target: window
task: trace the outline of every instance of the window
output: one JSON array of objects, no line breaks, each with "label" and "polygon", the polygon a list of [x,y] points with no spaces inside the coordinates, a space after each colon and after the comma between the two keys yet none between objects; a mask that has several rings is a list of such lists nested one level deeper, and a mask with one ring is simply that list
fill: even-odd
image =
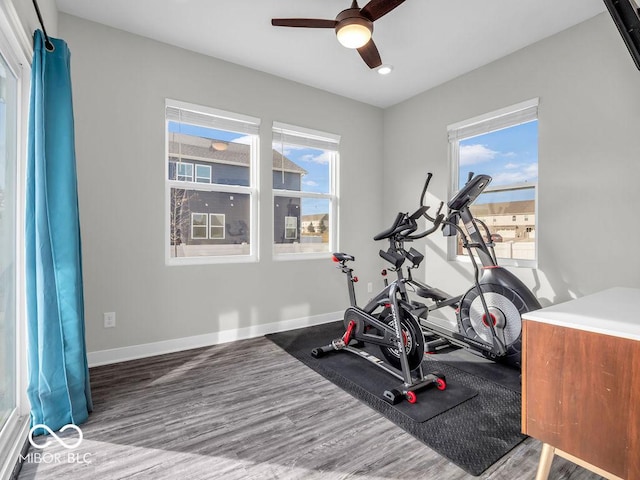
[{"label": "window", "polygon": [[274,254],[276,258],[294,258],[324,256],[337,248],[337,197],[336,188],[339,136],[274,122],[273,129],[273,166],[272,171],[273,185],[274,237]]},{"label": "window", "polygon": [[27,435],[29,424],[29,403],[27,397],[26,323],[24,312],[24,218],[23,191],[26,156],[30,83],[30,61],[25,53],[32,46],[25,36],[22,42],[24,32],[17,16],[8,15],[7,8],[1,7],[0,12],[0,472],[11,472]]},{"label": "window", "polygon": [[191,239],[207,239],[208,221],[208,215],[205,213],[191,213]]},{"label": "window", "polygon": [[293,216],[285,216],[285,240],[294,240],[298,238],[297,233],[297,217]]},{"label": "window", "polygon": [[16,196],[17,140],[18,79],[0,52],[0,221],[0,344],[2,353],[0,355],[0,429],[1,431],[13,413],[16,406],[16,317],[14,292],[16,287],[15,271],[16,265]]},{"label": "window", "polygon": [[196,174],[195,181],[201,183],[211,183],[211,166],[207,165],[196,165]]},{"label": "window", "polygon": [[225,239],[225,215],[221,214],[191,213],[191,238],[194,240],[219,239]]},{"label": "window", "polygon": [[199,263],[253,261],[257,260],[257,210],[256,169],[258,153],[259,120],[255,118],[171,100],[166,100],[166,262],[171,265]]},{"label": "window", "polygon": [[209,239],[225,239],[225,214],[209,214]]},{"label": "window", "polygon": [[[537,249],[536,238],[538,163],[538,99],[520,104],[449,126],[448,130],[452,171],[452,190],[454,194],[465,184],[471,172],[490,175],[493,180],[471,207],[472,214],[489,227],[494,243],[495,252],[501,264],[535,267]],[[449,246],[449,258],[468,254],[461,248],[461,241],[453,239]]]},{"label": "window", "polygon": [[177,166],[177,180],[180,181],[190,182],[193,181],[193,164],[180,162],[176,164]]}]

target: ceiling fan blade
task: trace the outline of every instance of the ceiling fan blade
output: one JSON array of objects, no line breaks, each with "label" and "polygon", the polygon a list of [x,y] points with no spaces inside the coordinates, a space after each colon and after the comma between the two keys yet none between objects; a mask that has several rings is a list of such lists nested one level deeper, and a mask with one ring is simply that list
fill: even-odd
[{"label": "ceiling fan blade", "polygon": [[385,15],[394,9],[406,0],[372,0],[361,9],[360,13],[367,18],[372,21],[374,21]]},{"label": "ceiling fan blade", "polygon": [[358,52],[367,65],[372,69],[379,67],[382,63],[380,55],[378,50],[372,38],[367,44],[362,47],[357,49]]},{"label": "ceiling fan blade", "polygon": [[271,23],[274,26],[296,27],[309,28],[335,28],[337,22],[334,20],[316,19],[294,18],[288,18],[286,19],[272,19]]}]

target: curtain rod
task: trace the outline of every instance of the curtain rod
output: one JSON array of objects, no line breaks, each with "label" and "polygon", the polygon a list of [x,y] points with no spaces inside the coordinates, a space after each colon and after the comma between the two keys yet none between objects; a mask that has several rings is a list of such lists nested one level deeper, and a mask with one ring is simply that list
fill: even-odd
[{"label": "curtain rod", "polygon": [[33,0],[33,4],[40,24],[45,38],[45,47],[48,51],[52,52],[55,48],[46,32],[46,31],[39,7],[37,1],[38,0]]}]

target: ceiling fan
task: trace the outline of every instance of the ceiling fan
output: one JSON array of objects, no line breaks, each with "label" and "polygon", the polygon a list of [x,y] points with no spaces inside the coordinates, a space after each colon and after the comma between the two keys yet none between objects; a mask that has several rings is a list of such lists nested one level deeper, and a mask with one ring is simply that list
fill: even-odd
[{"label": "ceiling fan", "polygon": [[379,67],[382,63],[378,50],[372,38],[373,22],[385,15],[405,1],[406,0],[370,0],[363,8],[359,8],[357,1],[353,0],[350,8],[341,11],[334,20],[301,18],[275,19],[271,21],[273,26],[312,28],[334,28],[339,42],[344,46],[348,48],[356,49],[364,61],[371,69]]}]

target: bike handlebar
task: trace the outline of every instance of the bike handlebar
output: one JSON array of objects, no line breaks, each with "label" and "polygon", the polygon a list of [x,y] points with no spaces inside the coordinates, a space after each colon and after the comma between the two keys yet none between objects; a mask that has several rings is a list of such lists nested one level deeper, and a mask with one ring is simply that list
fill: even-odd
[{"label": "bike handlebar", "polygon": [[[440,226],[445,216],[441,212],[445,202],[441,201],[435,217],[431,217],[427,212],[430,207],[424,205],[424,201],[429,184],[432,177],[432,173],[428,173],[420,198],[420,206],[415,212],[410,215],[406,213],[399,212],[391,227],[379,233],[373,237],[376,241],[393,237],[394,236],[399,236],[406,240],[413,240],[425,237],[435,232]],[[434,225],[432,227],[418,234],[412,234],[418,229],[417,220],[422,216]]]},{"label": "bike handlebar", "polygon": [[404,213],[398,213],[398,214],[392,226],[386,230],[377,234],[373,237],[375,241],[392,237],[406,231],[404,234],[404,236],[408,235],[414,232],[417,228],[417,224],[415,220],[408,216]]},{"label": "bike handlebar", "polygon": [[[425,231],[418,234],[405,236],[410,240],[414,240],[422,238],[427,236],[435,232],[440,226],[445,216],[440,212],[433,221],[433,226],[429,229],[425,230]],[[425,217],[431,219],[425,215]]]}]

